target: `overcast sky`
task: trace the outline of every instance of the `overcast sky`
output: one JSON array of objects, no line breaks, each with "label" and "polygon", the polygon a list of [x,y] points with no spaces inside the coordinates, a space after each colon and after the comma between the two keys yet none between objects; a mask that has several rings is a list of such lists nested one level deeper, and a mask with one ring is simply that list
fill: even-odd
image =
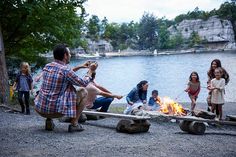
[{"label": "overcast sky", "polygon": [[88,0],[84,5],[87,13],[90,15],[96,15],[101,19],[103,19],[103,17],[107,17],[108,21],[111,22],[118,22],[116,23],[129,22],[133,20],[133,21],[138,22],[142,16],[145,11],[153,14],[158,17],[164,17],[164,16],[169,19],[173,19],[175,17],[180,14],[186,13],[190,11],[194,10],[194,8],[199,7],[200,10],[209,11],[215,8],[218,9],[221,4],[227,0]]}]

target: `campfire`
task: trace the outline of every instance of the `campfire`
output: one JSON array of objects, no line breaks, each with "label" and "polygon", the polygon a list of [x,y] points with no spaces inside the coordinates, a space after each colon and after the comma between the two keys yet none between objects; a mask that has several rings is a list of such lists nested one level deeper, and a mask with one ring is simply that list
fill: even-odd
[{"label": "campfire", "polygon": [[159,111],[165,114],[172,115],[185,116],[187,113],[187,111],[179,104],[175,101],[168,97],[163,97],[163,98],[160,104],[160,109]]}]

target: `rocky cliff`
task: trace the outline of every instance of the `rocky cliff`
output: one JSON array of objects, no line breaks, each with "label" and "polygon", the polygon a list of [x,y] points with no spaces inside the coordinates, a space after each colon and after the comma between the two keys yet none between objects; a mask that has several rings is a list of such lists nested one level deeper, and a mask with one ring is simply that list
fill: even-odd
[{"label": "rocky cliff", "polygon": [[213,16],[206,20],[199,19],[193,20],[184,20],[178,24],[172,26],[168,28],[169,31],[171,35],[172,36],[180,32],[182,34],[183,38],[188,39],[193,31],[197,32],[201,39],[206,41],[209,43],[225,43],[224,48],[226,48],[231,49],[236,48],[234,37],[234,33],[232,23],[228,20],[223,20],[217,17],[218,16]]}]

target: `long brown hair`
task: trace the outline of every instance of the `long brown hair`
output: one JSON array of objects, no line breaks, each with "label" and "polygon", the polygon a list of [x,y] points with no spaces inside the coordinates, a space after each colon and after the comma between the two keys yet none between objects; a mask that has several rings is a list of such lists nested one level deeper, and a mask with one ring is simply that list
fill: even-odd
[{"label": "long brown hair", "polygon": [[192,76],[194,73],[197,77],[196,81],[199,82],[199,76],[197,72],[193,71],[190,75],[189,77],[189,81],[192,81]]},{"label": "long brown hair", "polygon": [[143,87],[142,89],[143,85],[144,85],[148,83],[148,81],[144,80],[142,81],[141,81],[137,84],[138,94],[140,99],[142,100],[142,95],[143,93],[146,97],[147,94],[147,91],[143,91]]},{"label": "long brown hair", "polygon": [[211,63],[210,69],[209,70],[207,74],[209,78],[210,79],[211,79],[215,78],[214,69],[212,67],[213,62],[215,62],[217,66],[217,68],[221,68],[222,70],[222,78],[224,78],[227,85],[228,83],[230,79],[229,80],[229,75],[227,71],[222,67],[221,62],[219,59],[214,59]]},{"label": "long brown hair", "polygon": [[211,79],[215,78],[214,69],[212,68],[212,64],[215,62],[217,66],[216,68],[221,67],[223,67],[221,65],[221,61],[218,59],[214,59],[211,63],[208,73],[207,73],[209,78]]}]

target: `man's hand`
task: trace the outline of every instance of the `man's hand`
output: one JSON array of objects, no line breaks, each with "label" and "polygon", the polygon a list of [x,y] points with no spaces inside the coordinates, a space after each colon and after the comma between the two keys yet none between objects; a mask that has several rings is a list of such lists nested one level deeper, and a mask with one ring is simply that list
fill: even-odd
[{"label": "man's hand", "polygon": [[74,73],[75,72],[80,69],[83,68],[88,68],[91,62],[92,61],[86,61],[88,62],[83,63],[85,64],[79,65],[73,68]]},{"label": "man's hand", "polygon": [[92,61],[87,61],[82,65],[84,68],[88,68],[90,66],[91,62]]}]

